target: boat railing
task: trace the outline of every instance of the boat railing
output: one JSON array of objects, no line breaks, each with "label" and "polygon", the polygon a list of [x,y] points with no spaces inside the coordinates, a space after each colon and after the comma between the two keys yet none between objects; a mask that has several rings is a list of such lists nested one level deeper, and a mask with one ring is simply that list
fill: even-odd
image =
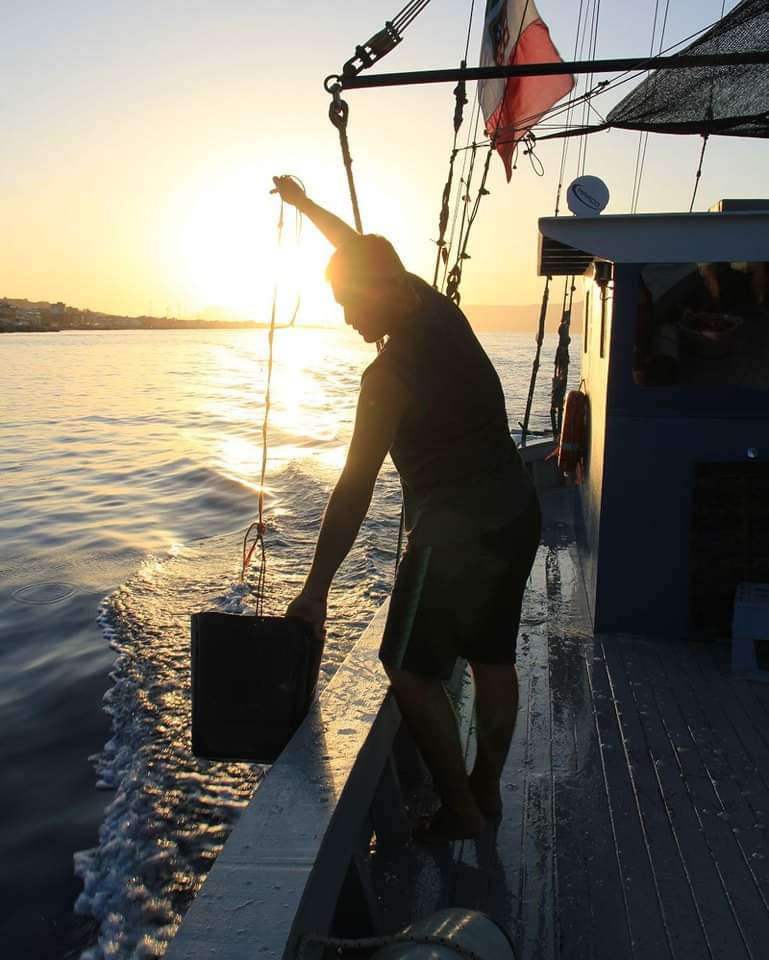
[{"label": "boat railing", "polygon": [[365,860],[373,833],[379,842],[405,842],[409,829],[401,794],[403,771],[420,774],[418,754],[403,730],[399,735],[402,719],[377,656],[386,615],[384,604],[314,704],[308,716],[266,776],[241,815],[166,953],[168,960],[207,956],[275,960],[301,957],[305,960],[321,957],[322,949],[305,938],[310,934],[322,936],[334,933],[337,904],[353,898],[357,915],[368,914],[369,930],[378,935],[377,904]]}]

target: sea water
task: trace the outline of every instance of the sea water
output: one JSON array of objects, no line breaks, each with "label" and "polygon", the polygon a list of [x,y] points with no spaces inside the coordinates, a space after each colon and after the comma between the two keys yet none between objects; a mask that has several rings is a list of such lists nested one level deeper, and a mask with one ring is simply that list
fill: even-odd
[{"label": "sea water", "polygon": [[[201,761],[191,755],[189,737],[189,614],[201,609],[250,610],[249,578],[240,583],[241,537],[256,513],[267,368],[267,332],[242,330],[72,332],[4,335],[0,341],[2,511],[0,527],[0,953],[5,959],[160,957],[264,770],[254,765]],[[310,561],[320,518],[349,442],[359,377],[374,351],[347,329],[302,327],[276,332],[265,502],[268,559],[266,612],[280,613],[299,588]],[[332,591],[321,685],[328,681],[390,588],[401,502],[397,478],[389,461],[383,467],[368,517]],[[532,334],[480,335],[505,388],[511,428],[522,419],[534,349]],[[533,430],[547,429],[554,336],[547,337],[532,421]],[[574,380],[578,380],[579,343],[572,345]]]}]

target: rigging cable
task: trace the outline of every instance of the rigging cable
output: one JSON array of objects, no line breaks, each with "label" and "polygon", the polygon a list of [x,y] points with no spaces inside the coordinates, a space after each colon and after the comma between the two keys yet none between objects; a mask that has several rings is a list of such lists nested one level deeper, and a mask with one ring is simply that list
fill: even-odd
[{"label": "rigging cable", "polygon": [[[558,216],[560,208],[560,201],[567,161],[569,144],[570,144],[569,138],[564,138],[559,174],[559,179],[556,196],[554,216]],[[577,47],[582,18],[584,4],[584,0],[580,0],[574,54],[572,59],[577,60]],[[565,124],[567,130],[569,128],[575,104],[571,102],[567,109]]]},{"label": "rigging cable", "polygon": [[[362,45],[356,45],[355,53],[342,67],[342,77],[347,78],[353,77],[372,66],[390,52],[401,42],[403,32],[424,9],[431,0],[410,0],[392,19],[385,22],[385,26]],[[338,81],[339,77],[327,77],[326,87],[329,91],[328,82],[334,79]]]},{"label": "rigging cable", "polygon": [[[464,109],[468,101],[466,94],[466,82],[461,78],[454,91],[455,103],[453,121],[454,135],[447,179],[443,189],[439,222],[439,234],[436,242],[437,250],[433,281],[433,287],[438,290],[438,277],[442,260],[447,263],[448,255],[446,248],[445,236],[449,218],[449,203],[452,191],[454,167],[457,154],[457,142],[459,131],[463,121]],[[464,55],[461,61],[460,70],[466,67],[474,10],[475,0],[472,0]]]},{"label": "rigging cable", "polygon": [[[469,192],[472,175],[472,168],[477,150],[475,143],[480,115],[480,106],[476,86],[471,114],[471,123],[472,131],[468,129],[467,141],[463,148],[458,148],[463,154],[463,161],[458,188],[456,192],[448,242],[445,248],[445,254],[442,258],[443,262],[443,272],[439,288],[442,292],[445,288],[449,264],[450,252],[453,251],[460,205],[466,210],[466,205],[469,200]],[[468,164],[471,168],[468,174]]]},{"label": "rigging cable", "polygon": [[[639,136],[639,140],[634,178],[633,194],[631,200],[631,213],[636,213],[640,197],[640,191],[644,168],[649,135],[649,131],[642,131]],[[670,0],[666,0],[657,56],[661,56],[669,10]],[[656,30],[659,0],[656,0],[654,19],[652,29],[652,38],[650,48],[650,57],[653,53],[654,41]]]},{"label": "rigging cable", "polygon": [[[597,45],[600,11],[600,0],[594,0],[593,13],[591,24],[590,42],[588,48],[590,60],[595,60]],[[586,84],[585,82],[586,95],[583,105],[583,126],[586,122],[591,108],[590,102],[591,96],[587,91],[592,88],[594,80],[594,74],[586,75]],[[580,146],[580,151],[581,163],[578,168],[581,176],[585,172],[587,151],[587,138],[584,138]]]},{"label": "rigging cable", "polygon": [[[468,181],[468,192],[464,199],[466,204],[463,215],[457,254],[454,265],[449,272],[446,281],[446,295],[458,306],[460,302],[459,286],[461,285],[463,261],[471,258],[467,251],[471,229],[477,215],[482,197],[488,195],[490,191],[486,187],[491,157],[498,142],[498,136],[496,132],[490,136],[488,149],[484,164],[481,181],[471,213],[465,216],[470,199]],[[521,38],[530,0],[526,0],[523,8],[516,38],[512,48],[513,57]],[[510,80],[506,79],[502,100],[504,102]],[[473,159],[475,153],[473,149]]]},{"label": "rigging cable", "polygon": [[[471,229],[477,215],[482,197],[490,193],[485,186],[487,179],[494,147],[493,138],[486,155],[481,181],[471,213],[467,217],[463,236],[460,230],[460,241],[456,260],[454,265],[448,274],[446,286],[446,294],[457,306],[460,302],[459,286],[461,282],[463,261],[470,258],[467,249]],[[470,199],[469,193],[465,199],[468,203]]]},{"label": "rigging cable", "polygon": [[[648,59],[647,65],[642,70],[637,67],[620,72],[610,80],[601,81],[591,90],[575,98],[574,103],[594,96],[612,91],[619,87],[637,79],[654,67],[654,64],[658,57]],[[545,140],[557,139],[572,136],[582,136],[587,133],[599,132],[606,128],[606,119],[602,118],[602,126],[585,128],[579,127],[572,131],[562,130],[557,133],[543,135],[538,138],[540,141]],[[701,36],[717,25],[721,21],[715,20],[670,45],[660,52],[659,56],[665,56],[677,48]],[[570,102],[566,101],[542,116],[552,119],[564,113]],[[591,102],[590,109],[597,113],[601,116]]]},{"label": "rigging cable", "polygon": [[[558,329],[558,342],[554,359],[554,367],[551,385],[551,403],[550,412],[552,433],[555,438],[559,436],[562,422],[564,402],[568,383],[568,372],[570,363],[569,346],[571,341],[570,328],[574,295],[576,288],[574,275],[565,278],[561,319]],[[554,216],[559,216],[560,202],[567,162],[570,138],[564,137],[563,144],[559,180],[556,196]],[[580,0],[575,40],[574,59],[576,60],[584,4],[584,0]],[[565,124],[568,131],[576,104],[572,103],[567,110]],[[525,421],[527,431],[529,422]],[[546,283],[551,282],[548,276]]]},{"label": "rigging cable", "polygon": [[[555,423],[560,421],[567,379],[569,359],[568,352],[571,305],[571,299],[567,310],[566,304],[566,290],[564,290],[564,301],[559,329],[559,342],[554,363],[554,372],[551,385],[551,420],[555,434]],[[526,445],[537,378],[540,365],[552,276],[547,274],[543,291],[536,337],[536,346],[523,420],[519,425],[521,429],[521,447]],[[594,55],[597,37],[599,0],[593,0],[592,15],[589,7],[584,9],[584,0],[580,0],[575,41],[575,60],[578,48],[583,53],[588,33],[588,21],[592,22],[590,45]],[[568,139],[564,139],[554,213],[558,216],[562,188],[566,165]],[[583,126],[585,121],[591,80],[586,77],[583,98]],[[570,103],[566,111],[566,127],[568,128],[577,101],[574,97],[574,103]],[[577,164],[579,170],[580,162],[579,156]],[[584,170],[584,156],[581,161]],[[580,42],[580,30],[583,35]]]}]

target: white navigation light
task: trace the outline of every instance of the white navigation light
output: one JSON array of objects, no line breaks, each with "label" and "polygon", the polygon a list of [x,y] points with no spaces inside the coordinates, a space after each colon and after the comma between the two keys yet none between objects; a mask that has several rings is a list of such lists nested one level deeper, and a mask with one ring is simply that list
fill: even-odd
[{"label": "white navigation light", "polygon": [[567,191],[567,204],[572,213],[579,217],[597,216],[604,210],[608,203],[610,194],[607,186],[600,178],[589,175],[583,175],[572,181]]}]

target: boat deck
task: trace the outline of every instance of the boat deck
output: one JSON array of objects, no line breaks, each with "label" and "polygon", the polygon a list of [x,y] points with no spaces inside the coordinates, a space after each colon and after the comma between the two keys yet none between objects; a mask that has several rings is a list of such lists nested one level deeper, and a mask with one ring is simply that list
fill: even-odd
[{"label": "boat deck", "polygon": [[534,569],[519,640],[520,708],[519,721],[503,779],[505,810],[496,835],[452,845],[453,849],[404,846],[372,850],[370,861],[385,929],[396,930],[409,920],[443,906],[460,905],[487,911],[510,932],[519,960],[557,958],[686,958],[762,958],[769,950],[769,685],[734,679],[729,672],[729,647],[721,644],[664,643],[623,636],[593,636],[589,628],[570,515],[562,496],[546,497],[546,529]]}]

